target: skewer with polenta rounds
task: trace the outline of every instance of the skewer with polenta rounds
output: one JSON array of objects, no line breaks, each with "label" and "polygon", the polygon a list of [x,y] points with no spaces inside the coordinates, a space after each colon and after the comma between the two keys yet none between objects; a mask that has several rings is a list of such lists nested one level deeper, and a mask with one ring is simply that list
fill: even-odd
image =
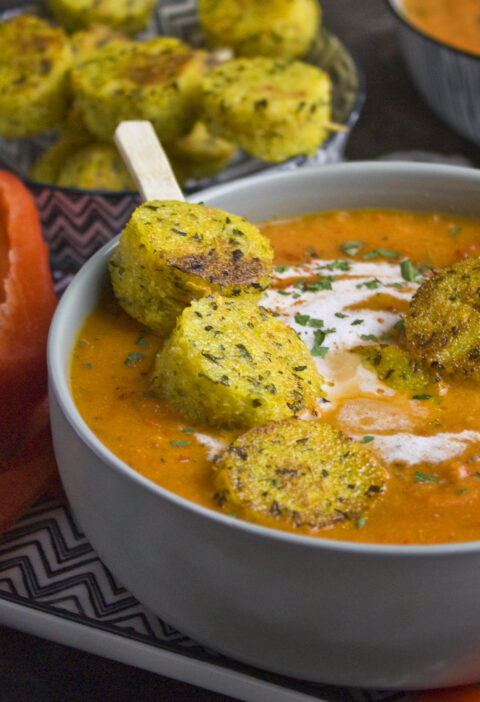
[{"label": "skewer with polenta rounds", "polygon": [[64,26],[70,33],[78,30],[87,28],[95,24],[102,24],[132,35],[143,29],[151,18],[155,4],[155,0],[48,0],[47,4],[49,9],[60,24]]},{"label": "skewer with polenta rounds", "polygon": [[133,119],[151,121],[161,141],[166,142],[176,139],[189,131],[196,120],[201,94],[201,84],[205,70],[206,53],[196,51],[178,39],[167,37],[157,37],[143,42],[114,40],[93,52],[83,61],[74,66],[71,73],[71,82],[75,102],[89,131],[99,140],[108,140],[112,138],[116,127],[121,121]]},{"label": "skewer with polenta rounds", "polygon": [[[114,292],[121,306],[132,316],[162,335],[168,334],[173,328],[177,318],[191,301],[209,294],[218,293],[226,297],[248,297],[257,301],[271,282],[273,263],[273,251],[269,242],[256,227],[239,216],[227,213],[219,209],[185,202],[151,126],[145,132],[139,123],[124,122],[117,130],[115,140],[123,156],[133,156],[137,165],[130,167],[137,176],[137,184],[145,202],[136,209],[122,232],[118,246],[111,257],[109,269]],[[157,176],[147,170],[156,150],[164,158],[165,170]]]},{"label": "skewer with polenta rounds", "polygon": [[332,129],[331,116],[331,82],[327,73],[312,65],[299,61],[290,62],[264,57],[234,59],[212,70],[203,80],[203,119],[212,133],[235,142],[247,152],[263,161],[280,162],[298,155],[313,155]]},{"label": "skewer with polenta rounds", "polygon": [[61,28],[51,26],[45,21],[32,15],[20,15],[0,23],[0,44],[2,51],[2,59],[0,63],[0,135],[7,138],[15,138],[32,136],[46,130],[55,128],[65,115],[69,98],[68,89],[68,72],[71,68],[72,58],[70,44],[66,35]]},{"label": "skewer with polenta rounds", "polygon": [[321,11],[317,0],[269,0],[265,2],[258,0],[198,0],[198,16],[210,45],[214,47],[231,46],[237,56],[268,56],[292,60],[304,55],[312,43],[320,27]]}]

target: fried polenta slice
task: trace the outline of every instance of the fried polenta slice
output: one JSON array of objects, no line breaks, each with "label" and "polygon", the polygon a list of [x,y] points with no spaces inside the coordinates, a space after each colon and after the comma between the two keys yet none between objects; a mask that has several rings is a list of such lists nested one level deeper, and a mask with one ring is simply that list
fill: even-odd
[{"label": "fried polenta slice", "polygon": [[2,54],[0,65],[0,135],[9,138],[27,137],[55,127],[65,115],[69,98],[67,75],[72,63],[72,56],[68,38],[61,28],[50,26],[45,20],[29,15],[20,15],[0,23],[0,43]]},{"label": "fried polenta slice", "polygon": [[205,78],[203,84],[203,119],[212,133],[235,142],[247,152],[263,161],[280,162],[298,155],[313,155],[329,133],[328,125],[331,118],[331,82],[328,74],[313,66],[299,61],[289,62],[263,57],[234,59],[212,70]]},{"label": "fried polenta slice", "polygon": [[405,334],[408,350],[441,375],[471,378],[480,381],[480,258],[468,258],[439,270],[418,289],[411,301],[405,320]]},{"label": "fried polenta slice", "polygon": [[433,380],[424,369],[417,359],[412,356],[409,352],[397,346],[378,344],[353,348],[352,351],[360,354],[368,366],[374,370],[380,380],[393,389],[404,391],[424,392],[432,388]]},{"label": "fried polenta slice", "polygon": [[103,24],[131,35],[135,34],[144,28],[151,18],[155,4],[155,0],[48,0],[47,4],[49,9],[60,24],[70,32],[74,32],[98,24]]},{"label": "fried polenta slice", "polygon": [[132,316],[161,334],[168,334],[174,326],[177,317],[192,299],[218,292],[227,297],[245,295],[257,300],[270,283],[272,274],[273,251],[269,242],[256,227],[242,218],[212,207],[175,201],[151,201],[141,205],[135,210],[121,235],[120,242],[110,261],[110,273],[114,292],[123,308]]},{"label": "fried polenta slice", "polygon": [[113,144],[106,144],[96,143],[82,147],[69,156],[64,163],[58,174],[56,184],[63,187],[72,187],[90,190],[123,191],[136,191],[136,186],[118,152]]},{"label": "fried polenta slice", "polygon": [[100,24],[94,24],[86,29],[80,30],[74,33],[70,38],[73,56],[75,62],[80,62],[88,57],[92,52],[114,40],[127,40],[127,35],[106,25]]},{"label": "fried polenta slice", "polygon": [[210,133],[203,122],[198,121],[190,133],[176,140],[167,146],[167,154],[178,182],[183,183],[189,179],[200,179],[213,176],[228,165],[238,149],[235,144],[220,137],[216,137]]},{"label": "fried polenta slice", "polygon": [[112,138],[116,127],[121,120],[150,120],[162,143],[171,141],[188,132],[195,122],[201,99],[201,83],[205,70],[205,53],[194,50],[178,39],[165,37],[157,37],[144,42],[114,40],[95,51],[74,67],[71,73],[71,80],[75,101],[89,131],[100,140],[108,141]]},{"label": "fried polenta slice", "polygon": [[386,471],[369,450],[349,438],[326,422],[288,419],[251,429],[234,440],[216,461],[214,476],[216,502],[226,510],[249,521],[258,521],[259,517],[280,521],[295,527],[305,527],[315,530],[346,519],[357,520],[363,516],[377,497],[385,490],[388,476]]},{"label": "fried polenta slice", "polygon": [[267,56],[281,58],[288,60],[299,58],[304,55],[312,43],[319,29],[321,18],[321,11],[317,0],[270,0],[265,3],[258,0],[199,0],[198,5],[199,20],[206,34],[209,44],[213,47],[221,47],[228,46],[233,48],[237,56]]},{"label": "fried polenta slice", "polygon": [[166,398],[191,422],[216,426],[249,427],[292,416],[303,410],[314,411],[324,395],[322,388],[323,380],[308,349],[293,330],[272,314],[248,299],[229,299],[216,295],[197,300],[183,310],[174,330],[155,360],[152,383],[153,391]]},{"label": "fried polenta slice", "polygon": [[57,184],[58,179],[60,172],[68,159],[88,142],[91,138],[80,135],[77,137],[73,136],[65,137],[48,149],[40,154],[35,160],[29,174],[29,178],[34,181],[53,185]]}]

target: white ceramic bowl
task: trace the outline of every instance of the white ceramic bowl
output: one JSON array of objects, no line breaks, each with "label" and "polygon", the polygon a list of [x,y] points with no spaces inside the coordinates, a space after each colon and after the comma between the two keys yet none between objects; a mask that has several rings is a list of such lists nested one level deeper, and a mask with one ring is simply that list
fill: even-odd
[{"label": "white ceramic bowl", "polygon": [[[263,528],[199,507],[146,480],[109,452],[85,425],[74,405],[69,386],[69,363],[74,341],[85,318],[95,306],[107,279],[107,261],[117,242],[112,241],[99,251],[73,280],[58,306],[50,332],[48,354],[53,437],[61,476],[75,516],[104,563],[138,599],[165,620],[194,639],[233,658],[272,671],[314,681],[360,687],[417,688],[464,683],[480,679],[480,542],[429,546],[361,545],[318,539]],[[470,169],[438,165],[362,162],[267,174],[224,185],[201,194],[201,201],[256,220],[338,208],[378,207],[455,212],[480,217],[480,173]]]},{"label": "white ceramic bowl", "polygon": [[458,133],[479,145],[480,143],[480,56],[452,47],[429,36],[410,22],[403,9],[403,0],[386,0],[397,21],[399,36],[404,60],[413,82],[427,103],[438,116]]}]

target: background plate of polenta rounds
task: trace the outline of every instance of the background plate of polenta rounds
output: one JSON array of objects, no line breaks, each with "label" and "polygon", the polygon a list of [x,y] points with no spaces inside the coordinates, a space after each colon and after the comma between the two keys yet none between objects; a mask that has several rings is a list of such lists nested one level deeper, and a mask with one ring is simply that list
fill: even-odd
[{"label": "background plate of polenta rounds", "polygon": [[[137,192],[103,191],[54,186],[32,181],[28,176],[35,158],[58,140],[57,134],[44,133],[34,137],[19,139],[0,139],[0,166],[18,174],[31,189],[39,210],[44,236],[50,248],[51,263],[57,291],[61,292],[83,262],[107,241],[120,232],[140,200]],[[349,132],[357,120],[365,99],[364,80],[361,70],[345,46],[323,26],[303,60],[317,66],[329,74],[332,82],[332,121],[347,127],[346,131],[332,132],[312,157],[299,156],[277,164],[262,162],[241,151],[234,156],[229,165],[214,176],[197,180],[189,179],[182,184],[187,195],[208,187],[267,170],[290,169],[312,165],[334,163],[342,159]],[[148,27],[136,37],[146,39],[159,35],[176,37],[196,48],[206,48],[206,39],[198,21],[196,0],[163,0],[157,5]],[[0,20],[24,12],[47,17],[44,3],[34,3],[0,12]]]}]

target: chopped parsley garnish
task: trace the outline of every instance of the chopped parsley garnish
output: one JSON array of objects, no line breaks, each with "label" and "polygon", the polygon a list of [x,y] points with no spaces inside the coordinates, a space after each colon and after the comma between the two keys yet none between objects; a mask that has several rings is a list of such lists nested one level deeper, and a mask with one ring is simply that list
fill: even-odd
[{"label": "chopped parsley garnish", "polygon": [[351,326],[354,326],[363,324],[364,320],[362,319],[356,319],[351,322]]},{"label": "chopped parsley garnish", "polygon": [[382,334],[380,338],[381,338],[382,341],[387,341],[391,339],[392,338],[392,334],[390,332],[386,332]]},{"label": "chopped parsley garnish", "polygon": [[341,312],[336,312],[335,315],[338,318],[343,319],[348,317],[349,316]]},{"label": "chopped parsley garnish", "polygon": [[437,483],[438,481],[437,477],[435,475],[431,474],[424,473],[420,471],[415,471],[414,476],[415,481],[418,482],[426,482]]},{"label": "chopped parsley garnish", "polygon": [[146,348],[148,344],[144,336],[141,334],[137,339],[135,342],[135,345],[137,345],[141,347],[142,348]]},{"label": "chopped parsley garnish", "polygon": [[320,266],[315,270],[319,271],[325,269],[332,271],[335,270],[349,271],[351,268],[350,262],[343,260],[336,260],[327,264]]},{"label": "chopped parsley garnish", "polygon": [[285,290],[280,289],[280,290],[276,291],[280,294],[283,295],[290,295],[291,293]]},{"label": "chopped parsley garnish", "polygon": [[351,257],[355,256],[358,252],[365,244],[363,241],[347,241],[340,245],[340,250],[346,255]]},{"label": "chopped parsley garnish", "polygon": [[132,351],[134,352],[129,353],[124,362],[127,365],[131,367],[135,366],[136,363],[144,359],[145,359],[145,355],[143,353],[136,351]]},{"label": "chopped parsley garnish", "polygon": [[184,427],[186,428],[182,428],[181,431],[186,434],[190,434],[194,433],[195,430],[193,428],[189,427]]},{"label": "chopped parsley garnish", "polygon": [[321,279],[312,283],[310,283],[303,281],[299,282],[299,284],[295,284],[295,287],[301,287],[302,291],[310,291],[331,290],[332,288],[331,283],[336,280],[335,276],[328,276]]},{"label": "chopped parsley garnish", "polygon": [[405,319],[399,319],[396,323],[395,322],[394,329],[399,332],[403,329],[405,321],[403,320]]},{"label": "chopped parsley garnish", "polygon": [[387,249],[379,248],[369,252],[368,252],[362,256],[362,260],[371,260],[380,257],[382,257],[390,259],[398,257],[398,252]]},{"label": "chopped parsley garnish", "polygon": [[356,288],[360,289],[358,288],[364,287],[370,289],[377,289],[381,283],[380,282],[377,278],[371,280],[360,283],[356,285]]},{"label": "chopped parsley garnish", "polygon": [[356,527],[360,529],[364,527],[366,523],[367,519],[366,517],[361,517],[356,520]]},{"label": "chopped parsley garnish", "polygon": [[369,341],[378,342],[378,338],[376,335],[372,334],[362,334],[361,337],[361,339],[365,341]]},{"label": "chopped parsley garnish", "polygon": [[286,265],[278,265],[276,266],[275,267],[275,271],[279,273],[282,273],[288,271],[290,268],[290,266]]},{"label": "chopped parsley garnish", "polygon": [[429,394],[418,394],[412,396],[412,399],[419,400],[428,400],[432,398],[433,397]]},{"label": "chopped parsley garnish", "polygon": [[422,278],[422,274],[420,270],[415,266],[411,260],[407,258],[403,258],[400,262],[401,276],[402,274],[403,279],[409,282],[418,282],[418,278]]},{"label": "chopped parsley garnish", "polygon": [[172,446],[179,447],[184,447],[190,445],[190,442],[187,440],[171,440],[170,443]]},{"label": "chopped parsley garnish", "polygon": [[327,335],[336,331],[335,329],[317,329],[314,333],[314,343],[311,352],[312,356],[323,357],[328,353],[329,347],[323,346],[323,342],[324,342]]},{"label": "chopped parsley garnish", "polygon": [[371,435],[365,435],[360,441],[360,443],[365,444],[374,441],[375,437]]},{"label": "chopped parsley garnish", "polygon": [[450,237],[455,237],[461,232],[462,228],[461,226],[456,226],[449,234]]},{"label": "chopped parsley garnish", "polygon": [[295,316],[295,321],[299,324],[303,326],[305,326],[310,318],[310,315],[306,314],[298,314],[296,315]]},{"label": "chopped parsley garnish", "polygon": [[91,362],[87,362],[83,364],[86,368],[90,369],[92,368],[92,364]]},{"label": "chopped parsley garnish", "polygon": [[314,318],[310,318],[308,322],[308,326],[311,327],[316,328],[320,328],[324,326],[324,321],[320,319]]}]

